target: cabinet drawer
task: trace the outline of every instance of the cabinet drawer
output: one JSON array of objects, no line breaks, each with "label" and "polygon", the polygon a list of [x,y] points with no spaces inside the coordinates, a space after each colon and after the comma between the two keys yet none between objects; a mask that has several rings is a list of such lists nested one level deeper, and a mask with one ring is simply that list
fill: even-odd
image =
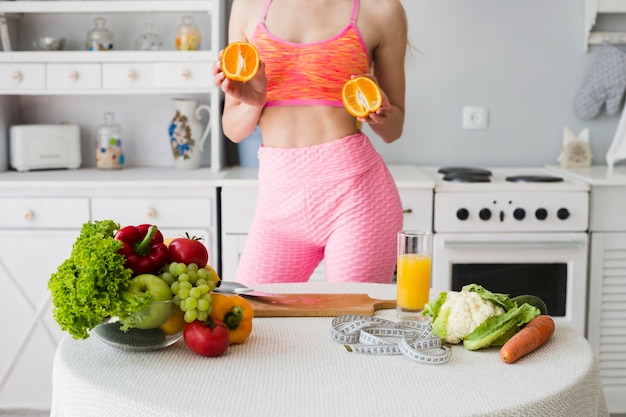
[{"label": "cabinet drawer", "polygon": [[89,200],[86,198],[2,198],[0,201],[0,228],[20,229],[27,228],[80,228],[83,224],[89,220]]},{"label": "cabinet drawer", "polygon": [[74,89],[78,90],[87,89],[101,89],[101,65],[97,63],[86,63],[82,64],[74,63],[61,63],[57,64],[47,64],[46,77],[47,90],[55,90]]},{"label": "cabinet drawer", "polygon": [[130,89],[151,88],[156,86],[156,73],[154,64],[126,63],[105,63],[102,67],[102,81],[104,89],[113,89],[126,88]]},{"label": "cabinet drawer", "polygon": [[413,230],[432,231],[433,199],[432,190],[422,189],[400,188],[398,189],[401,200],[403,211],[403,228],[406,230]]},{"label": "cabinet drawer", "polygon": [[122,226],[131,225],[136,225],[145,223],[154,224],[161,228],[212,227],[212,200],[208,198],[189,198],[179,197],[175,198],[92,198],[92,220],[112,219]]},{"label": "cabinet drawer", "polygon": [[157,74],[157,82],[159,87],[164,88],[206,88],[211,85],[211,63],[163,63],[158,65]]},{"label": "cabinet drawer", "polygon": [[0,89],[7,90],[5,89],[18,91],[22,90],[43,89],[45,88],[45,64],[0,64]]}]

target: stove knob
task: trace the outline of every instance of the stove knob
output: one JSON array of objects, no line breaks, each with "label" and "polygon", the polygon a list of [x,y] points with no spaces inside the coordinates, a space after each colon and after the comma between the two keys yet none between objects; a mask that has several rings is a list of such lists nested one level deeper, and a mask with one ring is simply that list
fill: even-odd
[{"label": "stove knob", "polygon": [[456,216],[458,219],[463,221],[468,219],[469,215],[468,209],[462,208],[457,211]]},{"label": "stove knob", "polygon": [[480,219],[484,220],[485,221],[490,219],[491,217],[491,212],[489,209],[485,208],[484,208],[480,210],[479,215]]},{"label": "stove knob", "polygon": [[516,208],[513,213],[513,217],[517,220],[522,220],[524,219],[526,214],[525,210],[521,208]]},{"label": "stove knob", "polygon": [[546,209],[540,208],[536,210],[535,215],[538,220],[545,220],[547,217],[547,213]]},{"label": "stove knob", "polygon": [[566,220],[568,217],[569,219],[570,214],[569,210],[565,208],[562,208],[557,211],[557,217],[561,220]]}]

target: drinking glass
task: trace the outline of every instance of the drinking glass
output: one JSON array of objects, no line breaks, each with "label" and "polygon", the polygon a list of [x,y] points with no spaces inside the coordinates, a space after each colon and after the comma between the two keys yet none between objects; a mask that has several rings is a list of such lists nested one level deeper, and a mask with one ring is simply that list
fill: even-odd
[{"label": "drinking glass", "polygon": [[398,235],[397,285],[397,316],[402,319],[422,319],[421,312],[429,298],[431,275],[431,268],[433,233],[425,231],[400,231]]}]

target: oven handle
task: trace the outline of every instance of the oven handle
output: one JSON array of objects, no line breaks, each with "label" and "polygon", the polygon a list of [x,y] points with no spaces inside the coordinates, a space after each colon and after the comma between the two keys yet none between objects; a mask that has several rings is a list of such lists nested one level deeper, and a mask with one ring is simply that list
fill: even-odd
[{"label": "oven handle", "polygon": [[562,249],[583,248],[586,243],[582,240],[567,240],[545,241],[472,241],[456,240],[452,241],[448,240],[443,242],[444,248],[457,249],[524,249],[528,248],[535,249],[541,248]]}]

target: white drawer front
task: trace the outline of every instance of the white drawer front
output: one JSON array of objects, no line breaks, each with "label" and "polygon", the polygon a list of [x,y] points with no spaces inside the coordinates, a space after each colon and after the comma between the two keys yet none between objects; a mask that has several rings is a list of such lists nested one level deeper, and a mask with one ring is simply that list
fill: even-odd
[{"label": "white drawer front", "polygon": [[212,200],[207,198],[92,198],[92,220],[112,219],[123,227],[127,225],[135,225],[147,223],[156,225],[160,228],[170,228],[205,227],[212,228]]},{"label": "white drawer front", "polygon": [[10,228],[14,229],[25,228],[80,228],[83,224],[89,220],[89,200],[86,198],[2,198],[0,201],[0,228]]},{"label": "white drawer front", "polygon": [[87,63],[83,64],[67,63],[61,63],[57,64],[48,64],[46,74],[47,90],[57,90],[74,89],[78,90],[87,89],[101,89],[101,65],[98,63]]},{"label": "white drawer front", "polygon": [[132,89],[151,88],[156,86],[156,75],[155,66],[151,64],[112,63],[105,63],[102,67],[103,74],[102,79],[104,89],[116,89],[125,88]]},{"label": "white drawer front", "polygon": [[0,89],[7,90],[15,90],[15,91],[36,89],[40,90],[45,88],[45,64],[34,64],[0,64]]},{"label": "white drawer front", "polygon": [[211,63],[163,63],[158,65],[157,80],[159,87],[166,88],[206,88],[211,85]]},{"label": "white drawer front", "polygon": [[433,201],[433,195],[432,190],[421,189],[399,188],[399,194],[401,199],[404,218],[402,227],[406,230],[413,230],[432,231]]},{"label": "white drawer front", "polygon": [[258,187],[224,187],[221,194],[222,214],[222,229],[223,233],[248,233],[253,220],[258,194]]}]

